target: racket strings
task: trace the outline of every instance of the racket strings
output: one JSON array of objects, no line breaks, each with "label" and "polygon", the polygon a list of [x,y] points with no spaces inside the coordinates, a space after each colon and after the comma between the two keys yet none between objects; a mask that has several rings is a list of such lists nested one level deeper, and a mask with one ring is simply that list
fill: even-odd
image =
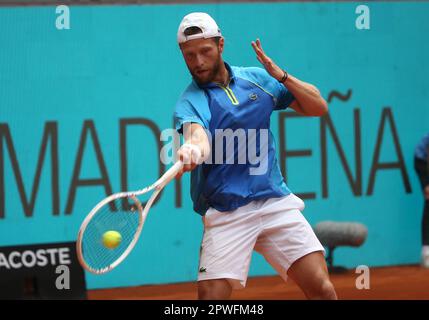
[{"label": "racket strings", "polygon": [[[139,221],[140,217],[137,204],[132,199],[128,199],[132,205],[130,210],[124,210],[122,207],[122,199],[115,200],[115,207],[118,211],[112,211],[109,204],[104,205],[93,217],[86,228],[82,238],[82,251],[83,257],[88,266],[95,270],[101,270],[108,267],[120,258],[133,240],[139,225]],[[103,235],[108,231],[117,231],[121,236],[121,240],[118,246],[112,249],[105,246],[103,242]]]}]

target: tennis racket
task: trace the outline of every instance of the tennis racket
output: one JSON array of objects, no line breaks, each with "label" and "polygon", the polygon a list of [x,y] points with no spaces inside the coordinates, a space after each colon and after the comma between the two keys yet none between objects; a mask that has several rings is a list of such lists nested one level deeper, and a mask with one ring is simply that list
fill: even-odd
[{"label": "tennis racket", "polygon": [[[134,247],[138,240],[148,213],[154,201],[163,188],[172,180],[183,167],[183,163],[178,161],[158,180],[153,184],[141,190],[129,192],[122,192],[111,195],[98,203],[85,218],[79,230],[76,246],[78,259],[83,268],[88,271],[95,274],[103,274],[110,271],[120,264],[128,255]],[[118,245],[113,248],[106,247],[103,237],[109,231],[113,231],[120,235],[121,239]],[[144,207],[137,197],[150,192],[154,191]],[[124,200],[132,204],[127,211],[123,209]]]}]

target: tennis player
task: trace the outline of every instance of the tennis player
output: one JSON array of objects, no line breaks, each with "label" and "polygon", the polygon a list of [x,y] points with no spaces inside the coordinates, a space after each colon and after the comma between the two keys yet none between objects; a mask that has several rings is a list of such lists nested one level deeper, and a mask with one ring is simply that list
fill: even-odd
[{"label": "tennis player", "polygon": [[[257,58],[264,68],[231,66],[223,61],[224,39],[217,24],[208,14],[196,12],[185,16],[178,27],[177,39],[186,64],[193,79],[177,102],[174,115],[176,129],[184,135],[184,143],[178,151],[178,157],[186,163],[180,175],[191,170],[191,195],[194,205],[194,210],[203,216],[204,232],[201,246],[198,279],[198,299],[229,299],[233,289],[245,288],[253,249],[262,254],[285,281],[290,277],[295,281],[309,299],[336,299],[336,293],[329,277],[324,257],[324,249],[301,212],[304,208],[304,202],[292,193],[284,182],[277,160],[274,138],[270,130],[270,116],[274,110],[282,110],[289,107],[306,116],[320,116],[328,112],[327,104],[315,86],[304,82],[289,74],[274,63],[265,53],[259,40],[251,43]],[[217,147],[219,140],[225,137],[224,131],[245,132],[247,145],[254,143],[266,166],[257,172],[251,171],[257,167],[248,154],[245,163],[234,161],[219,162],[218,153],[225,153],[221,159],[239,158],[243,149],[235,140],[232,154],[227,152],[229,146]],[[264,130],[269,132],[267,141],[262,139]]]}]

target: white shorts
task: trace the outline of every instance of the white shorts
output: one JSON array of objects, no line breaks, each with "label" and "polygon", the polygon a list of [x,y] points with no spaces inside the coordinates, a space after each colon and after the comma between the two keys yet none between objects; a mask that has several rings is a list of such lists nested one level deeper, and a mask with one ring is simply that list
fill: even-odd
[{"label": "white shorts", "polygon": [[312,252],[319,251],[326,252],[316,236],[312,228],[301,213],[305,206],[303,201],[293,194],[283,197],[254,201],[233,211],[221,212],[210,207],[203,219],[204,225],[204,233],[201,248],[198,281],[213,279],[227,279],[234,289],[240,289],[245,287],[253,250],[260,252],[286,282],[288,268],[298,259]]}]

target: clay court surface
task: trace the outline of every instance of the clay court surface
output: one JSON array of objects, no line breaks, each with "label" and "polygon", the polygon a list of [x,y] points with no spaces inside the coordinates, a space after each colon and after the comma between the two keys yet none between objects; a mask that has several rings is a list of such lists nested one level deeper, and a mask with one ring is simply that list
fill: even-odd
[{"label": "clay court surface", "polygon": [[[339,299],[360,299],[407,299],[429,300],[429,269],[423,269],[415,265],[409,266],[386,267],[370,268],[370,289],[357,290],[355,284],[358,276],[353,269],[346,273],[331,275],[331,280],[336,288]],[[88,299],[123,299],[184,300],[191,300],[196,299],[196,283],[181,283],[180,284],[158,285],[151,285],[135,287],[95,290],[88,291]],[[243,300],[259,299],[264,300],[293,300],[305,298],[295,283],[290,280],[285,284],[279,276],[249,278],[246,289],[233,292],[232,299]]]}]

